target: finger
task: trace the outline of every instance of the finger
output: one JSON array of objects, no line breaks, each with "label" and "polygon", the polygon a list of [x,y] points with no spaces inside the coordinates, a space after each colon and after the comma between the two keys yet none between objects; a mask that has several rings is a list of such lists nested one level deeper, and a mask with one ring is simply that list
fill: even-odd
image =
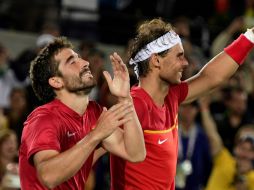
[{"label": "finger", "polygon": [[118,64],[119,69],[118,67],[118,69],[122,70],[120,71],[125,71],[123,67],[125,64],[124,64],[122,59],[115,51],[114,53],[114,57],[116,60]]},{"label": "finger", "polygon": [[124,108],[114,113],[114,117],[117,119],[120,119],[127,116],[128,115],[132,112],[133,112],[133,107],[127,107],[125,108]]},{"label": "finger", "polygon": [[119,58],[117,58],[117,54],[115,51],[110,57],[114,73],[115,76],[118,72],[119,71],[121,71],[121,63],[119,62]]},{"label": "finger", "polygon": [[128,102],[120,102],[116,104],[111,107],[108,111],[113,112],[119,110],[121,110],[121,108],[124,109],[128,107],[132,106],[132,103]]},{"label": "finger", "polygon": [[103,107],[102,113],[104,113],[108,110],[107,109],[106,107]]},{"label": "finger", "polygon": [[112,82],[112,79],[110,74],[108,73],[110,72],[104,71],[103,70],[103,74],[107,82],[108,86],[111,86]]},{"label": "finger", "polygon": [[121,66],[123,72],[128,74],[128,69],[126,65],[127,64],[122,63]]},{"label": "finger", "polygon": [[114,105],[109,108],[108,112],[112,113],[117,110],[119,110],[119,108],[125,103],[121,102],[119,103],[118,103]]},{"label": "finger", "polygon": [[130,113],[133,112],[134,109],[133,106],[129,105],[124,105],[122,106],[118,109],[116,109],[110,112],[108,112],[110,116],[112,119],[113,120],[118,120],[124,117]]},{"label": "finger", "polygon": [[99,122],[104,116],[105,118],[105,116],[107,112],[107,108],[105,107],[104,106],[98,120]]},{"label": "finger", "polygon": [[117,69],[117,61],[114,57],[114,55],[110,55],[111,64],[112,64],[113,73],[115,73]]},{"label": "finger", "polygon": [[118,63],[122,63],[123,62],[120,56],[115,52],[113,54],[115,59],[116,59]]},{"label": "finger", "polygon": [[116,71],[121,71],[121,60],[118,59],[120,58],[121,59],[119,55],[115,52],[114,51],[113,56],[115,63],[115,67]]},{"label": "finger", "polygon": [[120,126],[130,121],[132,119],[129,117],[125,117],[127,118],[123,118],[121,119],[117,122],[118,126]]}]

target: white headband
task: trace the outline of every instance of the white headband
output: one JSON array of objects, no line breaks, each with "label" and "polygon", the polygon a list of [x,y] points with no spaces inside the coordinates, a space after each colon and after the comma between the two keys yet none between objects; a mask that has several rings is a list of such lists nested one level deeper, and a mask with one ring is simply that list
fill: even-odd
[{"label": "white headband", "polygon": [[133,60],[132,57],[129,62],[130,65],[135,65],[134,70],[138,78],[139,74],[138,76],[138,70],[137,63],[143,61],[147,59],[154,53],[159,53],[171,48],[172,47],[179,43],[181,43],[181,40],[179,36],[172,30],[162,36],[153,41],[149,43],[137,53]]}]

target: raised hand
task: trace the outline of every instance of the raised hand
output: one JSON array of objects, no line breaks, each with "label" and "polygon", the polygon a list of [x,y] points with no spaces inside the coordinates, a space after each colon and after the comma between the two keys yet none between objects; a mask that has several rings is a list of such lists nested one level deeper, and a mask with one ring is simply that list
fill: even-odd
[{"label": "raised hand", "polygon": [[126,66],[123,62],[120,56],[115,52],[110,56],[110,58],[113,70],[113,80],[110,75],[107,71],[104,71],[103,73],[104,75],[108,84],[110,91],[112,94],[120,98],[125,98],[130,96],[130,83],[129,74],[128,70]]}]

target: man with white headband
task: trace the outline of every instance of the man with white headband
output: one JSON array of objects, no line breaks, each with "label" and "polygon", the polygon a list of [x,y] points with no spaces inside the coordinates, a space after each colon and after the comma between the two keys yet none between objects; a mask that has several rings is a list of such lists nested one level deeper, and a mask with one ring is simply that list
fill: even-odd
[{"label": "man with white headband", "polygon": [[[219,54],[203,67],[200,72],[185,81],[181,81],[183,71],[187,67],[188,63],[184,55],[184,50],[179,37],[174,31],[171,25],[159,19],[154,19],[150,21],[146,21],[140,25],[137,31],[137,35],[130,45],[129,50],[129,64],[133,66],[136,74],[139,80],[139,84],[132,86],[131,93],[138,116],[143,129],[144,136],[147,154],[145,161],[133,164],[114,155],[111,155],[111,190],[174,190],[178,148],[178,112],[179,104],[191,102],[220,85],[232,76],[243,62],[254,45],[254,28],[248,30]],[[116,61],[121,61],[120,58]]]},{"label": "man with white headband", "polygon": [[135,57],[130,59],[129,63],[130,65],[134,65],[134,70],[137,77],[137,78],[139,77],[138,70],[138,63],[143,61],[151,57],[151,55],[155,53],[159,53],[169,49],[177,44],[181,44],[181,41],[178,35],[172,30],[155,40],[149,43],[137,53]]}]

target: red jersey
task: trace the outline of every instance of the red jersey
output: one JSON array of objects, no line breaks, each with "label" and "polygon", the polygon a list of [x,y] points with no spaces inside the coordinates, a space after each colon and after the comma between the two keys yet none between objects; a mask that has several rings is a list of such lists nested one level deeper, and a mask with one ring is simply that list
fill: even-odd
[{"label": "red jersey", "polygon": [[179,104],[187,97],[188,87],[186,83],[182,83],[170,88],[168,94],[165,99],[164,104],[162,107],[157,106],[152,99],[142,88],[135,86],[131,89],[131,95],[132,95],[138,117],[144,132],[144,136],[147,154],[146,159],[140,163],[132,163],[124,160],[116,156],[111,155],[111,190],[175,190],[175,179],[178,150],[178,121],[177,117]]},{"label": "red jersey", "polygon": [[[95,124],[102,110],[100,106],[94,102],[89,102],[87,109],[83,116],[81,116],[58,100],[57,99],[36,109],[29,115],[27,120],[24,125],[19,153],[19,167],[21,183],[21,188],[25,190],[44,190],[48,189],[40,183],[37,177],[36,170],[32,162],[32,157],[36,152],[44,150],[55,150],[59,152],[65,151],[73,146],[91,131],[92,126]],[[53,189],[56,190],[68,190],[72,189],[79,190],[84,190],[84,185],[92,166],[93,152],[83,166],[72,178]]]}]

